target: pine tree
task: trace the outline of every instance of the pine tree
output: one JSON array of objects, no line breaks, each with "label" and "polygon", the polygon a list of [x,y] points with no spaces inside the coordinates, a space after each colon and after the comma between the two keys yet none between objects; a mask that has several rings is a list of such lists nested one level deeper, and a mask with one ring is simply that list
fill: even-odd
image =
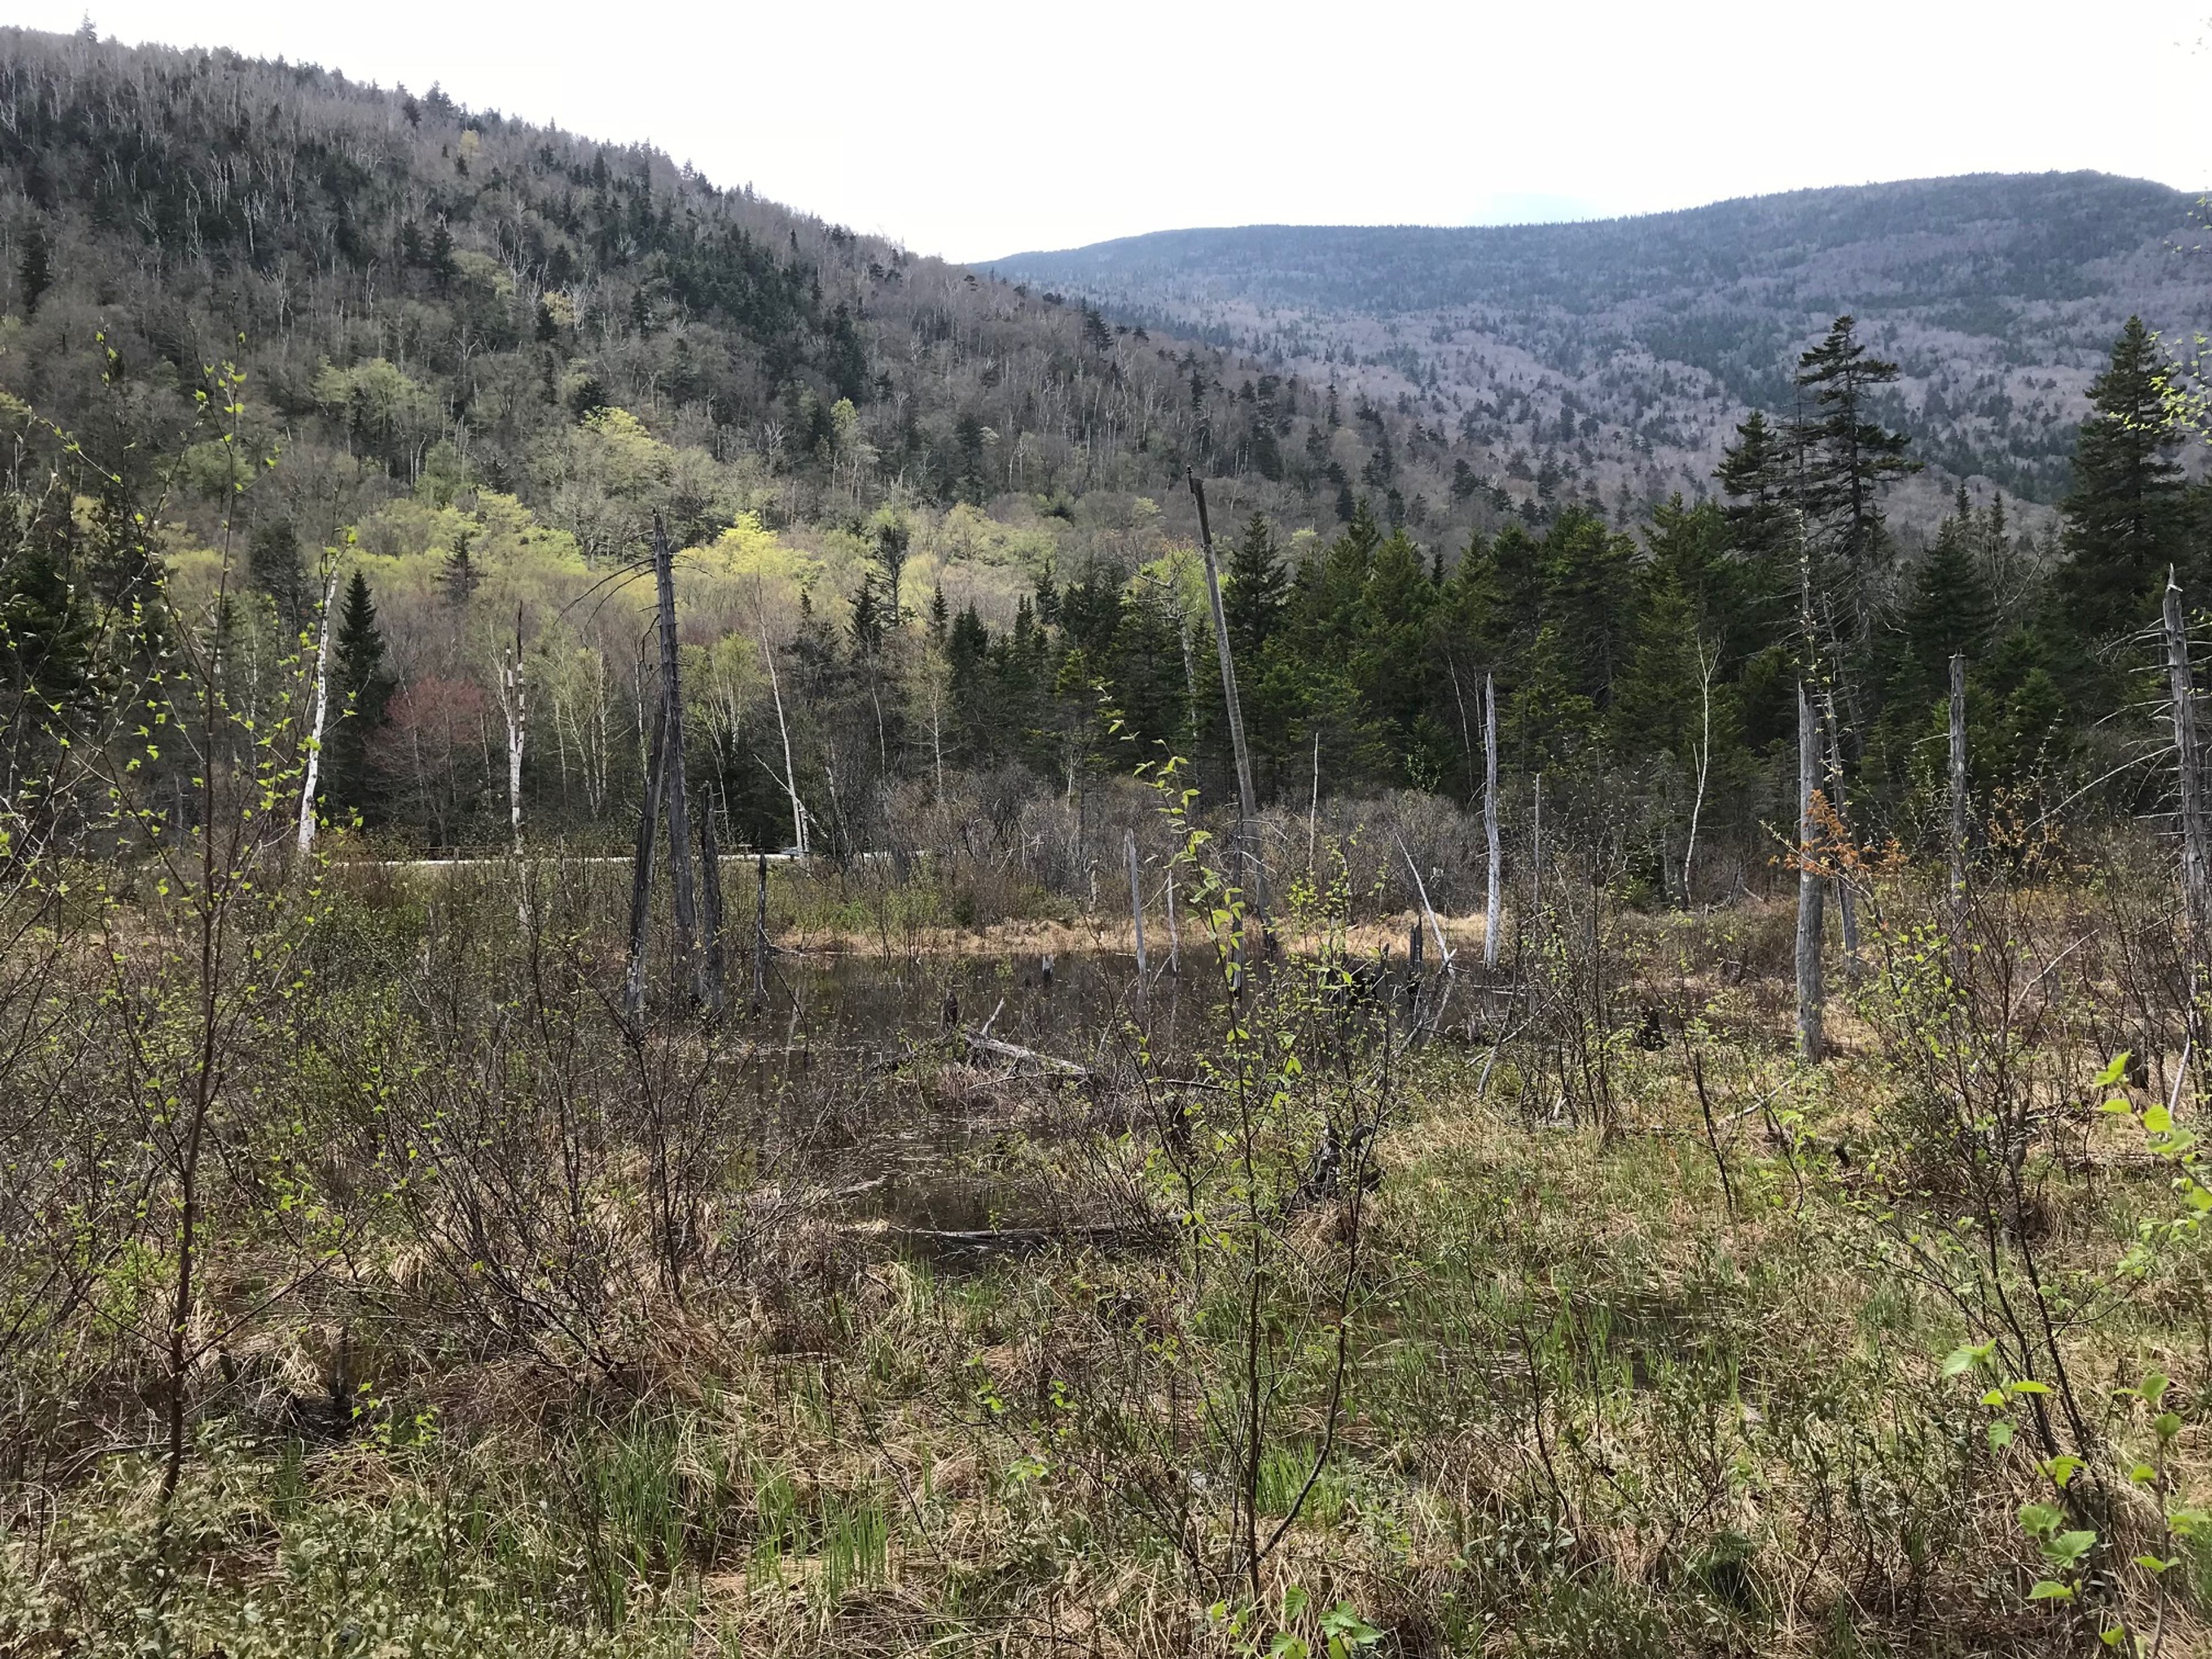
[{"label": "pine tree", "polygon": [[2174,453],[2183,439],[2174,366],[2139,318],[2130,318],[2114,349],[2111,366],[2091,386],[2094,414],[2081,425],[2074,464],[2072,489],[2060,504],[2066,562],[2057,574],[2066,625],[2084,642],[2104,641],[2150,622],[2169,566],[2186,563],[2183,486]]}]

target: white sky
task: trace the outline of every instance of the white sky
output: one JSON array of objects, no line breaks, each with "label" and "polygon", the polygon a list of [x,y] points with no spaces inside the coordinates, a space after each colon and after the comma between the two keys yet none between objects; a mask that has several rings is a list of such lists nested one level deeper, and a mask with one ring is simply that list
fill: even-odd
[{"label": "white sky", "polygon": [[[1821,7],[1780,0],[1135,0],[1089,8],[1030,0],[733,0],[550,1],[93,0],[100,33],[312,61],[390,86],[396,82],[607,140],[647,139],[713,178],[930,252],[969,260],[1176,227],[1275,222],[1462,223],[1660,210],[1788,188],[1970,172],[2095,168],[2195,188],[2212,183],[2210,0],[1867,0]],[[80,23],[86,0],[0,0],[0,21],[64,31]]]}]

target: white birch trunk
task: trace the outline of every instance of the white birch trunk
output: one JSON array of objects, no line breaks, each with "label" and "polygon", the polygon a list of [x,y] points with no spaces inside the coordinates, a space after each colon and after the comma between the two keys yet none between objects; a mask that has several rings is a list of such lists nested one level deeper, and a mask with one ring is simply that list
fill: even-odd
[{"label": "white birch trunk", "polygon": [[311,850],[317,827],[315,800],[319,781],[320,754],[328,712],[329,659],[331,640],[331,616],[337,586],[337,572],[334,567],[326,580],[316,658],[314,709],[304,775],[296,840],[297,852],[303,859]]}]

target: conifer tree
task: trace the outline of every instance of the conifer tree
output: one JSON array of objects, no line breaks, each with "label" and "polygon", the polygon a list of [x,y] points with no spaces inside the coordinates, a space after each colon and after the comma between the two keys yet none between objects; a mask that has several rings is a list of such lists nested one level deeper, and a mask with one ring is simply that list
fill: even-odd
[{"label": "conifer tree", "polygon": [[1796,384],[1810,399],[1811,409],[1790,424],[1790,435],[1798,453],[1796,491],[1806,516],[1852,579],[1863,584],[1869,570],[1886,560],[1888,550],[1879,493],[1888,482],[1921,470],[1905,453],[1907,440],[1872,417],[1875,389],[1898,380],[1899,365],[1871,356],[1857,338],[1854,317],[1838,316],[1821,343],[1801,355]]},{"label": "conifer tree", "polygon": [[368,746],[373,735],[383,724],[386,708],[394,687],[384,666],[385,647],[370,587],[364,574],[357,569],[350,578],[341,608],[335,647],[333,690],[342,712],[327,740],[326,764],[323,772],[325,799],[337,806],[356,809],[368,817],[376,804],[368,763]]},{"label": "conifer tree", "polygon": [[1255,668],[1261,652],[1276,630],[1288,598],[1289,579],[1281,564],[1272,530],[1264,516],[1255,513],[1249,519],[1241,538],[1231,550],[1224,580],[1224,610],[1233,654],[1242,672],[1247,664]]},{"label": "conifer tree", "polygon": [[2150,621],[2169,564],[2184,566],[2185,585],[2189,578],[2181,471],[2173,457],[2184,437],[2174,366],[2140,319],[2131,317],[2115,347],[2111,365],[2090,389],[2094,412],[2080,428],[2071,489],[2061,504],[2065,559],[2056,584],[2066,626],[2084,642],[2100,641],[2125,633]]}]

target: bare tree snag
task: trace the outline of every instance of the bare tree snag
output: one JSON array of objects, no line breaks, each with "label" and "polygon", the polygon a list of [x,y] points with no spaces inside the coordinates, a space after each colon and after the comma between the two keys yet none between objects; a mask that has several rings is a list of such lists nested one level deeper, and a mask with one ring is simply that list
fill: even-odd
[{"label": "bare tree snag", "polygon": [[657,514],[652,534],[660,651],[660,674],[664,738],[664,797],[666,804],[676,958],[679,977],[690,977],[694,1000],[704,1000],[693,947],[697,930],[684,754],[683,711],[672,575],[672,550]]},{"label": "bare tree snag", "polygon": [[2182,844],[2181,872],[2186,926],[2192,958],[2202,951],[2206,925],[2208,882],[2212,882],[2212,860],[2209,860],[2194,699],[2193,675],[2184,617],[2182,593],[2170,569],[2163,605],[2163,626],[2168,665],[2178,781],[2179,827]]},{"label": "bare tree snag", "polygon": [[1135,956],[1140,994],[1147,975],[1147,963],[1139,854],[1133,830],[1125,830],[1125,847],[1132,905]]},{"label": "bare tree snag", "polygon": [[507,732],[511,839],[515,854],[523,850],[523,814],[522,777],[526,726],[526,694],[523,663],[523,608],[519,600],[516,607],[514,639],[511,654],[502,663],[500,686],[501,708]]},{"label": "bare tree snag", "polygon": [[1967,885],[1968,823],[1966,678],[1966,658],[1955,653],[1949,659],[1948,739],[1948,862],[1950,918],[1954,966],[1964,967]]},{"label": "bare tree snag", "polygon": [[1176,908],[1176,866],[1172,859],[1168,866],[1164,890],[1169,951],[1169,973],[1179,978],[1179,934]]},{"label": "bare tree snag", "polygon": [[[1842,729],[1836,714],[1833,690],[1824,694],[1821,708],[1825,726],[1826,787],[1825,799],[1829,820],[1847,839],[1849,836],[1849,809],[1844,776]],[[1836,889],[1844,970],[1847,984],[1858,984],[1862,969],[1856,892],[1851,882],[1850,862],[1842,856],[1845,847],[1838,844],[1834,884]]]},{"label": "bare tree snag", "polygon": [[1222,598],[1218,567],[1211,535],[1203,483],[1192,471],[1186,475],[1196,506],[1201,549],[1222,678],[1226,714],[1231,737],[1239,793],[1238,841],[1249,877],[1249,898],[1265,931],[1267,917],[1264,867],[1256,842],[1257,817],[1253,779]]},{"label": "bare tree snag", "polygon": [[1690,816],[1682,866],[1681,894],[1684,908],[1694,908],[1692,878],[1695,854],[1704,800],[1707,788],[1711,750],[1711,689],[1719,659],[1717,646],[1710,652],[1701,634],[1697,641],[1701,690],[1701,729],[1692,812]]},{"label": "bare tree snag", "polygon": [[1486,969],[1495,969],[1499,959],[1503,897],[1502,878],[1502,848],[1499,822],[1498,721],[1493,675],[1486,672],[1484,698],[1485,761],[1484,823],[1486,845],[1486,921],[1483,962]]},{"label": "bare tree snag", "polygon": [[646,791],[641,805],[635,848],[628,961],[623,1009],[634,1030],[641,1030],[644,1006],[647,946],[655,842],[665,782],[663,759],[665,745],[665,721],[656,713],[649,750]]},{"label": "bare tree snag", "polygon": [[756,926],[752,957],[752,1005],[756,1011],[764,1006],[766,1000],[766,962],[769,945],[767,923],[769,888],[769,863],[767,854],[763,852],[758,854]]},{"label": "bare tree snag", "polygon": [[793,826],[793,848],[803,857],[808,851],[806,816],[797,785],[790,732],[775,664],[775,656],[768,636],[764,600],[758,577],[755,576],[756,619],[759,640],[769,679],[785,763],[784,784],[791,805]]},{"label": "bare tree snag", "polygon": [[311,849],[317,826],[315,800],[319,782],[320,752],[327,719],[331,621],[338,575],[334,564],[326,580],[319,635],[314,681],[314,709],[305,766],[296,840],[297,852],[303,859]]},{"label": "bare tree snag", "polygon": [[1809,1063],[1820,1060],[1824,1046],[1822,963],[1823,879],[1819,868],[1820,731],[1811,700],[1801,681],[1798,697],[1800,754],[1798,859],[1800,874],[1796,951],[1797,1046],[1800,1058]]},{"label": "bare tree snag", "polygon": [[702,893],[704,912],[703,988],[705,1006],[718,1018],[726,1006],[725,909],[720,873],[720,850],[715,830],[714,802],[711,794],[702,796],[699,823]]}]

